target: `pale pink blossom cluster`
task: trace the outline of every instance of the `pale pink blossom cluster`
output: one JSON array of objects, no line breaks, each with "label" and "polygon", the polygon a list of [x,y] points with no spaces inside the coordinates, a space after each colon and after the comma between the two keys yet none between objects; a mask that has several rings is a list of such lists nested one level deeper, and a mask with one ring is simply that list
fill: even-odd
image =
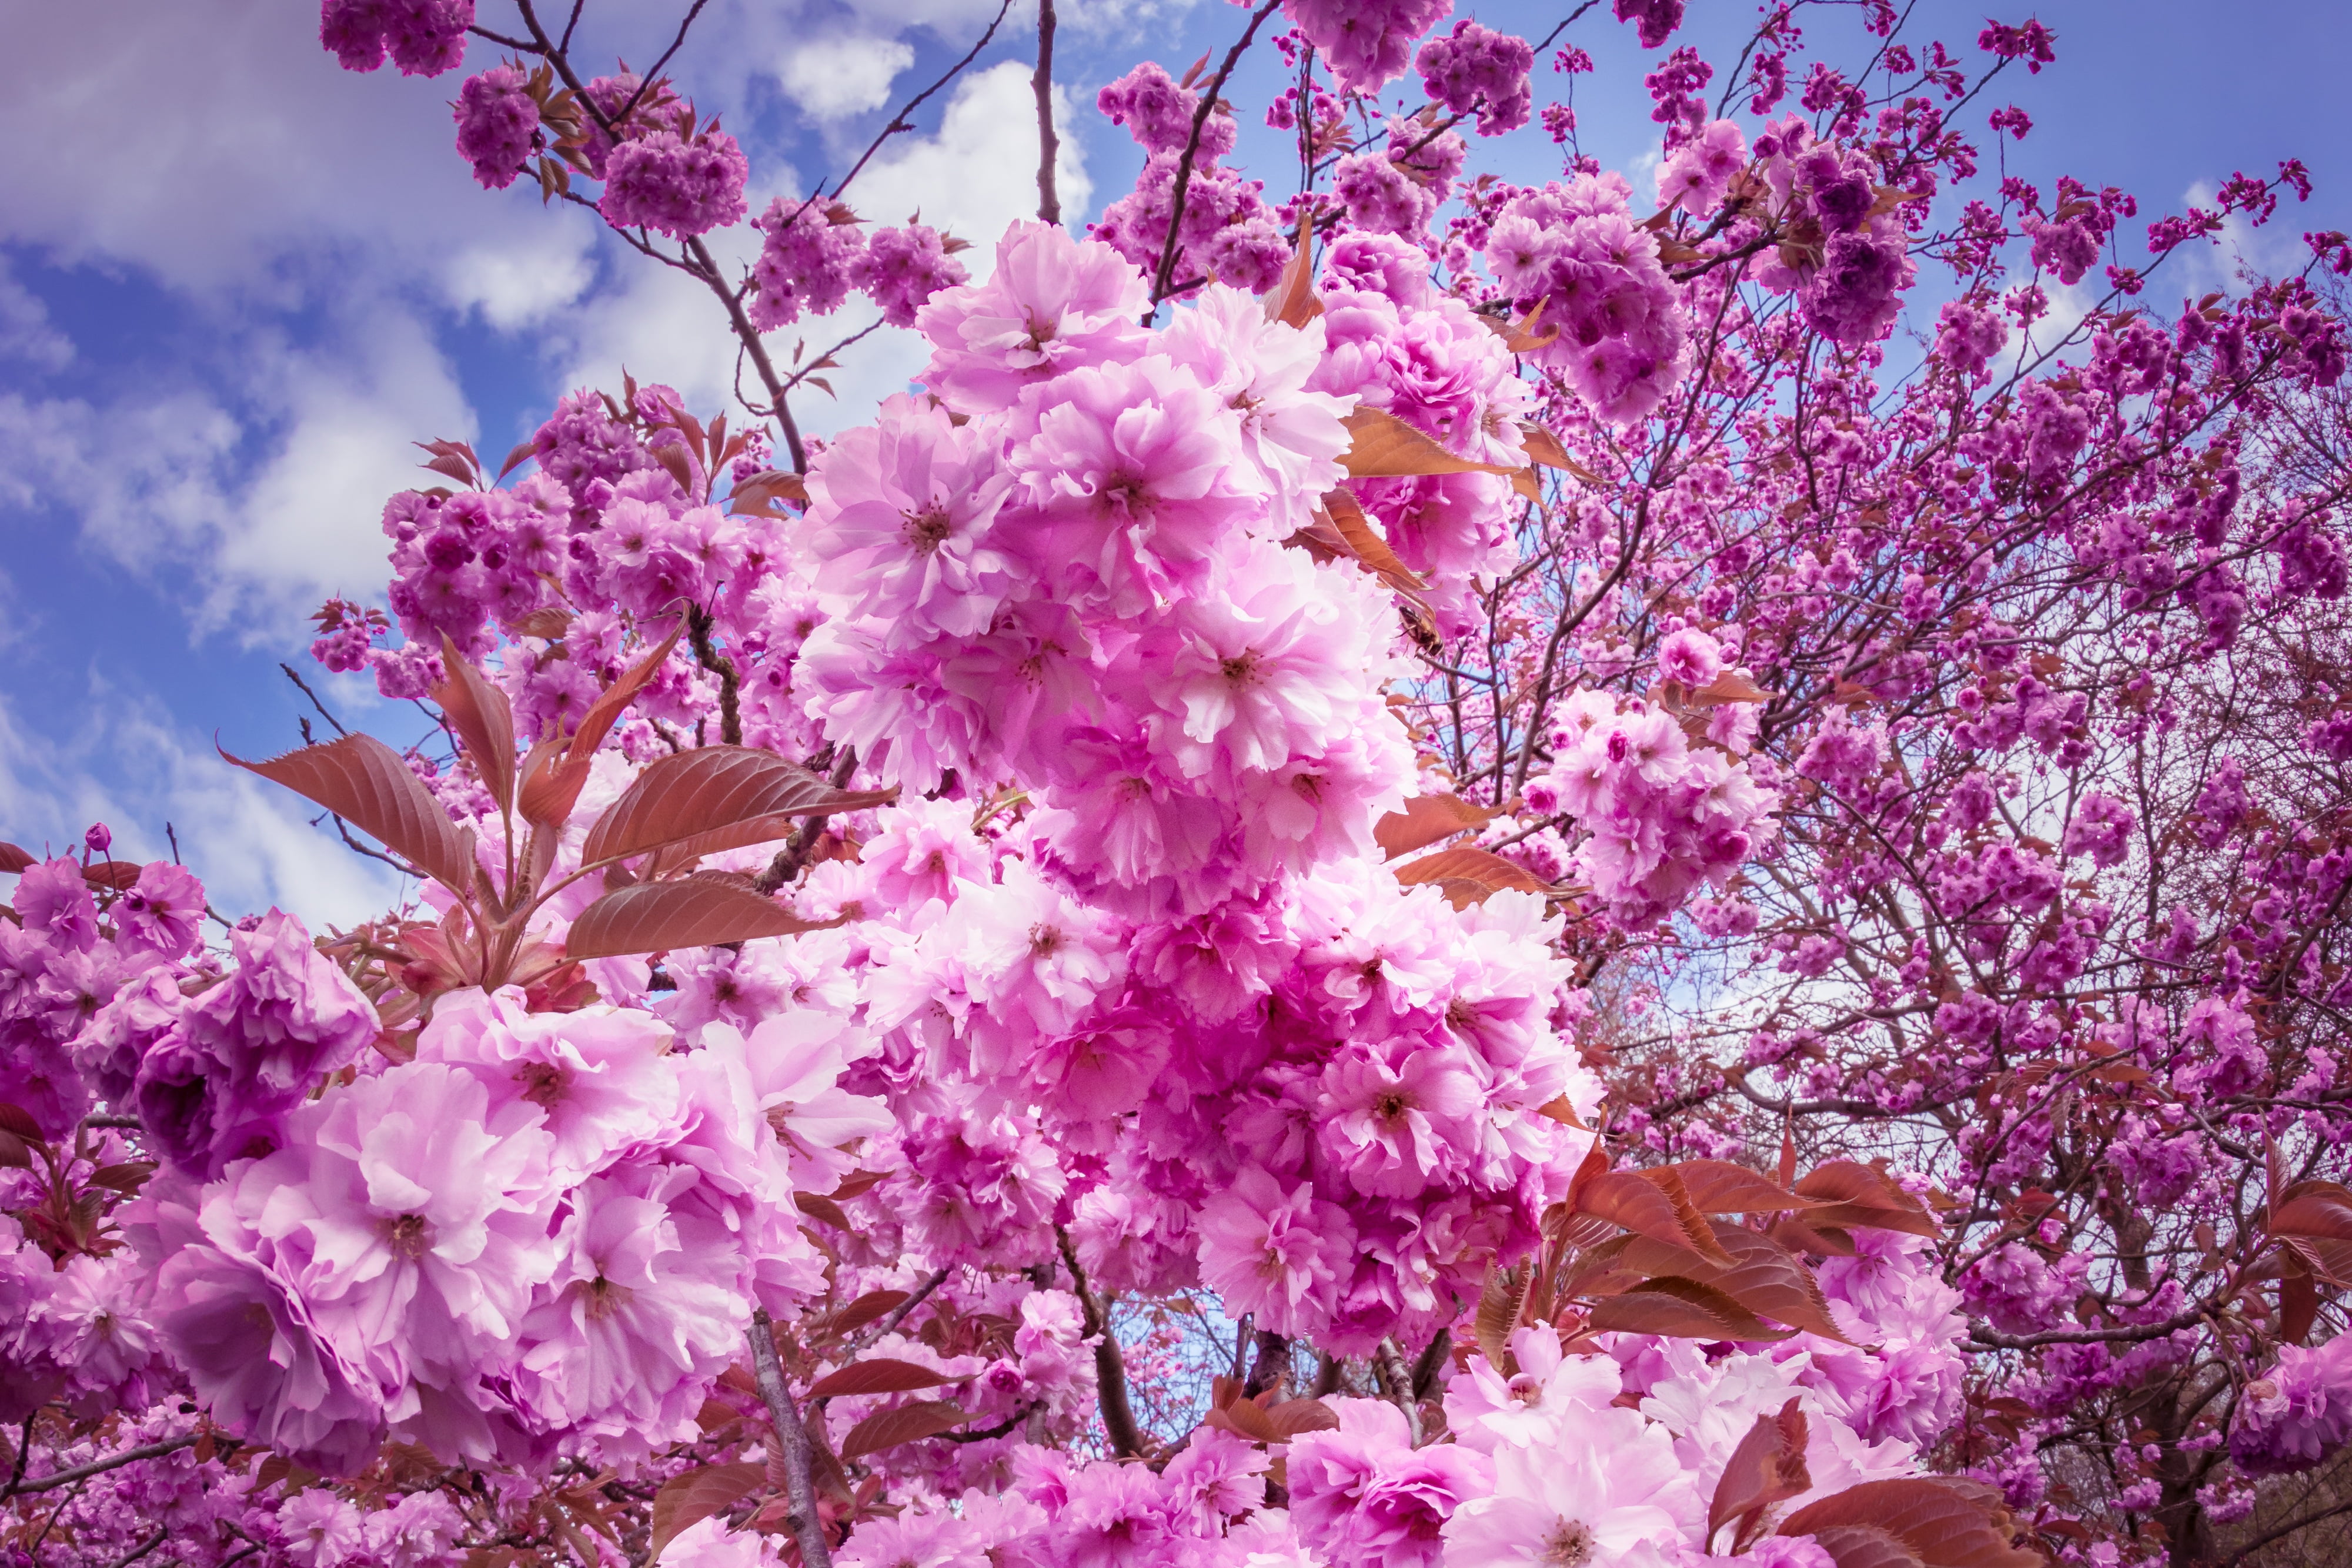
[{"label": "pale pink blossom cluster", "polygon": [[145,1201],[135,1238],[156,1268],[154,1315],[196,1391],[218,1417],[308,1465],[350,1474],[389,1436],[479,1462],[541,1463],[560,1450],[635,1454],[688,1435],[711,1377],[736,1359],[752,1306],[783,1309],[819,1281],[814,1255],[796,1229],[794,1155],[764,1111],[771,1100],[816,1101],[843,1063],[843,1025],[782,1018],[751,1031],[708,1030],[693,1053],[672,1052],[669,1030],[642,1011],[597,1006],[576,1013],[526,1013],[520,992],[445,998],[406,1062],[384,1063],[286,1114],[276,1151],[236,1160],[203,1187],[164,1186]]}]

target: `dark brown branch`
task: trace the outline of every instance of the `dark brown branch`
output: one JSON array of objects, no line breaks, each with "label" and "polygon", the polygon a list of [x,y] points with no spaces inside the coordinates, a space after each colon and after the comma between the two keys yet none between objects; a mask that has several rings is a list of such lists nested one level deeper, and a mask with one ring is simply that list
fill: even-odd
[{"label": "dark brown branch", "polygon": [[688,622],[690,642],[699,666],[719,677],[722,740],[728,745],[741,745],[742,730],[740,711],[740,674],[732,658],[716,650],[711,635],[715,623],[714,616],[698,606],[688,606]]},{"label": "dark brown branch", "polygon": [[1097,1339],[1096,1353],[1099,1410],[1114,1458],[1142,1457],[1146,1447],[1129,1402],[1122,1352],[1102,1301],[1091,1291],[1066,1229],[1055,1227],[1060,1252],[1071,1275],[1075,1292],[1081,1302],[1086,1332]]},{"label": "dark brown branch", "polygon": [[1052,97],[1052,58],[1056,23],[1054,0],[1039,0],[1038,54],[1033,82],[1039,124],[1040,161],[1038,174],[1039,197],[1038,216],[1043,223],[1058,225],[1062,218],[1055,180],[1059,141],[1054,120]]},{"label": "dark brown branch", "polygon": [[[1261,25],[1277,7],[1281,0],[1268,0],[1253,14],[1248,28],[1227,53],[1217,73],[1203,89],[1185,148],[1180,159],[1173,185],[1171,224],[1157,270],[1150,302],[1153,312],[1169,293],[1179,244],[1188,190],[1206,122],[1219,100],[1224,84],[1253,40]],[[1144,324],[1149,325],[1151,314],[1148,311]]]},{"label": "dark brown branch", "polygon": [[807,1568],[831,1568],[832,1560],[817,1505],[809,1437],[784,1383],[771,1318],[764,1308],[755,1309],[749,1334],[756,1381],[778,1437],[784,1465],[791,1511],[787,1518]]},{"label": "dark brown branch", "polygon": [[950,1271],[948,1268],[942,1267],[932,1271],[908,1296],[907,1300],[889,1312],[861,1337],[860,1343],[868,1343],[885,1337],[898,1328],[908,1316],[943,1283]]},{"label": "dark brown branch", "polygon": [[146,1556],[164,1542],[169,1533],[169,1526],[159,1529],[142,1543],[114,1562],[110,1568],[124,1568]]},{"label": "dark brown branch", "polygon": [[1384,1391],[1404,1414],[1412,1445],[1418,1447],[1423,1438],[1419,1408],[1414,1396],[1412,1374],[1405,1367],[1398,1343],[1391,1335],[1381,1341],[1374,1353],[1373,1364]]},{"label": "dark brown branch", "polygon": [[[824,813],[806,817],[786,848],[777,853],[769,865],[755,880],[755,885],[762,894],[771,894],[795,880],[829,820]],[[835,789],[845,788],[856,768],[856,755],[854,748],[845,748],[831,777]]]},{"label": "dark brown branch", "polygon": [[0,1498],[40,1491],[82,1480],[142,1460],[162,1457],[195,1444],[199,1439],[199,1434],[189,1434],[180,1437],[124,1451],[78,1467],[33,1479],[16,1478]]}]

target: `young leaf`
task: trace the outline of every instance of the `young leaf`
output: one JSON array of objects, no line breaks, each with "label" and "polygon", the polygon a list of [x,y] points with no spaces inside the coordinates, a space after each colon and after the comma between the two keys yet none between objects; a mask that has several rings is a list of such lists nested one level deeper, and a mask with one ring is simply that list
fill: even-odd
[{"label": "young leaf", "polygon": [[1677,1163],[1674,1167],[1681,1177],[1695,1207],[1702,1213],[1748,1213],[1801,1210],[1820,1207],[1812,1200],[1801,1197],[1756,1172],[1727,1161],[1697,1159]]},{"label": "young leaf", "polygon": [[1767,1507],[1809,1491],[1812,1484],[1805,1460],[1807,1422],[1798,1399],[1790,1398],[1776,1416],[1760,1414],[1727,1462],[1715,1489],[1709,1507],[1707,1541],[1711,1548],[1716,1534],[1726,1522],[1741,1521],[1734,1536],[1732,1551],[1743,1551],[1757,1520]]},{"label": "young leaf", "polygon": [[1328,518],[1332,530],[1356,559],[1392,590],[1422,602],[1429,585],[1402,560],[1366,516],[1353,494],[1342,488],[1326,492],[1318,521]]},{"label": "young leaf", "polygon": [[842,1309],[825,1326],[835,1336],[847,1335],[882,1318],[903,1303],[908,1297],[909,1292],[891,1290],[878,1290],[865,1293]]},{"label": "young leaf", "polygon": [[442,638],[446,679],[433,686],[431,694],[443,709],[465,747],[479,779],[504,812],[512,810],[516,783],[516,757],[512,711],[506,693],[485,679],[445,632]]},{"label": "young leaf", "polygon": [[2011,1545],[2009,1519],[1990,1488],[1948,1478],[1912,1478],[1863,1482],[1797,1511],[1781,1522],[1779,1532],[1785,1536],[1810,1534],[1830,1527],[1872,1526],[1895,1537],[1927,1568],[2046,1568],[2041,1554]]},{"label": "young leaf", "polygon": [[1395,868],[1396,880],[1403,885],[1437,884],[1457,910],[1480,902],[1496,891],[1513,890],[1547,894],[1555,890],[1524,868],[1490,852],[1469,847],[1441,850]]},{"label": "young leaf", "polygon": [[804,922],[759,893],[721,881],[693,876],[680,881],[635,884],[604,895],[587,907],[573,923],[565,942],[566,956],[573,960],[687,948],[824,929],[827,923]]},{"label": "young leaf", "polygon": [[677,1475],[663,1485],[654,1500],[647,1563],[655,1563],[668,1543],[692,1525],[727,1510],[766,1482],[766,1464],[749,1461],[703,1467]]},{"label": "young leaf", "polygon": [[397,753],[373,737],[362,732],[256,764],[220,751],[226,761],[290,789],[373,837],[456,894],[469,894],[474,884],[474,864],[458,832],[446,813]]},{"label": "young leaf", "polygon": [[2329,1285],[2340,1288],[2352,1283],[2352,1191],[2332,1181],[2312,1180],[2289,1185],[2280,1193],[2267,1227],[2272,1236],[2299,1242],[2318,1273]]},{"label": "young leaf", "polygon": [[1292,256],[1274,287],[1263,299],[1265,318],[1299,329],[1324,311],[1322,304],[1313,288],[1313,241],[1311,218],[1302,215]]},{"label": "young leaf", "polygon": [[29,852],[13,842],[0,841],[0,874],[21,873],[38,862]]},{"label": "young leaf", "polygon": [[1895,1537],[1882,1529],[1868,1525],[1825,1526],[1811,1537],[1829,1554],[1837,1568],[1926,1568],[1917,1555]]},{"label": "young leaf", "polygon": [[1831,1161],[1796,1183],[1796,1192],[1821,1204],[1806,1217],[1808,1226],[1860,1227],[1895,1230],[1933,1239],[1940,1235],[1940,1228],[1920,1202],[1872,1167],[1850,1161]]},{"label": "young leaf", "polygon": [[710,746],[661,758],[647,767],[592,827],[581,853],[584,867],[692,841],[697,854],[782,837],[793,816],[845,812],[885,804],[897,798],[897,790],[846,791],[772,753],[735,746]]},{"label": "young leaf", "polygon": [[1266,1421],[1280,1439],[1286,1440],[1305,1432],[1337,1429],[1339,1424],[1337,1412],[1320,1398],[1292,1398],[1273,1405],[1265,1410]]},{"label": "young leaf", "polygon": [[590,705],[569,743],[560,754],[549,747],[536,767],[527,770],[520,802],[525,819],[537,826],[560,827],[569,816],[588,777],[595,751],[625,708],[668,656],[685,630],[684,619],[663,642]]},{"label": "young leaf", "polygon": [[1578,1210],[1607,1220],[1638,1235],[1692,1251],[1718,1267],[1730,1267],[1734,1260],[1717,1241],[1710,1223],[1693,1206],[1686,1189],[1670,1170],[1608,1172],[1583,1184],[1576,1201]]},{"label": "young leaf", "polygon": [[1354,438],[1341,463],[1352,477],[1408,476],[1477,472],[1507,475],[1512,468],[1460,457],[1416,428],[1379,409],[1360,407],[1343,420]]},{"label": "young leaf", "polygon": [[1596,1330],[1647,1333],[1709,1340],[1745,1341],[1778,1341],[1792,1337],[1794,1330],[1773,1330],[1722,1291],[1684,1277],[1669,1276],[1645,1280],[1631,1290],[1593,1301],[1588,1310],[1591,1325]]},{"label": "young leaf", "polygon": [[807,1392],[809,1399],[904,1392],[955,1381],[919,1364],[891,1359],[878,1358],[856,1362],[836,1370],[817,1380]]},{"label": "young leaf", "polygon": [[856,1424],[844,1439],[839,1457],[845,1461],[909,1441],[932,1437],[961,1425],[971,1418],[968,1413],[952,1404],[936,1401],[919,1401],[876,1413]]}]

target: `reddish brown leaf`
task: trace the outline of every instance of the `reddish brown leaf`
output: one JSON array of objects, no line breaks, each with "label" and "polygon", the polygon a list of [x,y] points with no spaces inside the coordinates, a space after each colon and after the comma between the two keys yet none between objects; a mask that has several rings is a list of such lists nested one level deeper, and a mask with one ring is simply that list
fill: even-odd
[{"label": "reddish brown leaf", "polygon": [[1687,1191],[1671,1171],[1610,1171],[1583,1185],[1575,1203],[1579,1211],[1610,1221],[1626,1230],[1693,1252],[1719,1267],[1729,1267],[1734,1260],[1717,1241],[1706,1218],[1692,1204]]},{"label": "reddish brown leaf", "polygon": [[824,929],[824,924],[803,921],[756,892],[709,879],[690,878],[680,881],[637,884],[608,894],[589,905],[573,923],[565,943],[566,956],[573,959],[665,951]]},{"label": "reddish brown leaf", "polygon": [[[793,1197],[796,1208],[805,1216],[818,1219],[842,1231],[854,1233],[855,1229],[840,1205],[827,1196],[795,1191]],[[769,1113],[772,1127],[775,1127],[781,1137],[782,1129],[776,1124],[788,1120],[786,1116],[787,1107],[780,1106]]]},{"label": "reddish brown leaf", "polygon": [[836,1335],[847,1335],[882,1318],[903,1303],[909,1295],[906,1291],[878,1290],[865,1293],[842,1309],[828,1323],[829,1331]]},{"label": "reddish brown leaf", "polygon": [[2292,1184],[2282,1190],[2267,1223],[2270,1234],[2280,1239],[2299,1241],[2315,1273],[2332,1286],[2341,1289],[2352,1284],[2352,1191],[2332,1181],[2315,1180]]},{"label": "reddish brown leaf", "polygon": [[1797,1182],[1795,1191],[1821,1205],[1806,1217],[1809,1226],[1860,1227],[1895,1230],[1933,1239],[1941,1232],[1924,1205],[1874,1168],[1851,1161],[1832,1161]]},{"label": "reddish brown leaf", "polygon": [[752,475],[735,486],[728,500],[730,511],[793,521],[797,515],[785,510],[779,503],[785,500],[807,502],[806,486],[801,476],[779,470],[769,470]]},{"label": "reddish brown leaf", "polygon": [[1775,1341],[1791,1337],[1793,1331],[1772,1329],[1722,1291],[1684,1277],[1667,1276],[1643,1281],[1633,1289],[1592,1301],[1588,1310],[1590,1323],[1595,1330],[1638,1333],[1723,1341]]},{"label": "reddish brown leaf", "polygon": [[1843,1525],[1823,1527],[1811,1537],[1831,1557],[1838,1568],[1926,1568],[1917,1555],[1895,1536],[1874,1525]]},{"label": "reddish brown leaf", "polygon": [[1428,584],[1401,559],[1369,518],[1352,493],[1341,488],[1325,493],[1317,522],[1327,522],[1351,556],[1391,589],[1419,601],[1425,595]]},{"label": "reddish brown leaf", "polygon": [[523,817],[536,825],[558,827],[567,819],[586,781],[596,749],[631,701],[667,658],[685,629],[684,621],[656,647],[590,705],[568,744],[560,752],[535,745],[532,754],[541,759],[526,769],[520,803]]},{"label": "reddish brown leaf", "polygon": [[31,853],[13,842],[0,841],[0,874],[21,873],[38,862]]},{"label": "reddish brown leaf", "polygon": [[2291,1265],[2283,1270],[2280,1281],[2279,1333],[2283,1342],[2298,1344],[2305,1343],[2317,1319],[2319,1300],[2315,1281],[2307,1268]]},{"label": "reddish brown leaf", "polygon": [[1323,311],[1322,302],[1313,290],[1313,246],[1311,219],[1302,215],[1293,254],[1273,288],[1263,298],[1265,319],[1300,329]]},{"label": "reddish brown leaf", "polygon": [[511,706],[505,692],[484,678],[445,632],[442,637],[445,679],[432,687],[431,696],[439,704],[475,767],[478,778],[503,811],[512,811],[517,762]]},{"label": "reddish brown leaf", "polygon": [[697,1522],[725,1511],[765,1483],[767,1468],[764,1463],[749,1461],[703,1467],[677,1475],[663,1485],[654,1500],[647,1562],[650,1566],[672,1540]]},{"label": "reddish brown leaf", "polygon": [[564,611],[551,606],[534,611],[515,624],[514,630],[520,635],[551,641],[561,640],[568,631],[572,617]]},{"label": "reddish brown leaf", "polygon": [[1451,794],[1418,796],[1406,801],[1403,811],[1386,815],[1375,824],[1374,839],[1390,860],[1482,825],[1498,814],[1498,809],[1475,805]]},{"label": "reddish brown leaf", "polygon": [[875,1414],[859,1422],[845,1437],[838,1457],[845,1461],[909,1441],[932,1437],[969,1421],[969,1413],[948,1402],[919,1401]]},{"label": "reddish brown leaf", "polygon": [[1990,1498],[1990,1490],[1944,1478],[1914,1478],[1864,1482],[1800,1509],[1781,1522],[1780,1533],[1791,1536],[1813,1533],[1831,1527],[1870,1526],[1895,1537],[1927,1568],[2046,1568],[2041,1554],[2011,1545],[2009,1517]]},{"label": "reddish brown leaf", "polygon": [[1272,1405],[1265,1413],[1269,1424],[1282,1440],[1286,1440],[1304,1432],[1336,1429],[1339,1424],[1337,1412],[1320,1398],[1295,1398]]},{"label": "reddish brown leaf", "polygon": [[1479,462],[1454,455],[1420,430],[1381,410],[1360,406],[1344,419],[1353,437],[1349,450],[1342,457],[1343,465],[1351,477],[1393,477],[1477,472],[1508,475],[1512,470],[1507,466]]},{"label": "reddish brown leaf", "polygon": [[1817,1228],[1806,1224],[1793,1216],[1782,1216],[1770,1226],[1769,1235],[1796,1254],[1826,1257],[1856,1257],[1856,1249],[1850,1235],[1841,1228],[1824,1225]]},{"label": "reddish brown leaf", "polygon": [[810,1399],[904,1392],[955,1381],[918,1364],[885,1357],[856,1362],[836,1370],[817,1380],[807,1392]]},{"label": "reddish brown leaf", "polygon": [[1817,1206],[1758,1173],[1727,1161],[1699,1159],[1681,1162],[1675,1166],[1695,1207],[1703,1213],[1756,1213],[1809,1209]]},{"label": "reddish brown leaf", "polygon": [[1685,1249],[1641,1236],[1613,1261],[1615,1266],[1646,1274],[1679,1274],[1722,1291],[1750,1312],[1834,1341],[1847,1343],[1811,1270],[1785,1246],[1767,1236],[1725,1222],[1712,1223],[1717,1244],[1731,1257],[1728,1266],[1714,1264],[1690,1255]]},{"label": "reddish brown leaf", "polygon": [[1397,882],[1405,885],[1438,884],[1456,908],[1467,907],[1498,890],[1515,890],[1547,894],[1554,890],[1525,868],[1489,852],[1467,846],[1441,850],[1395,868]]},{"label": "reddish brown leaf", "polygon": [[26,1111],[13,1103],[0,1102],[0,1131],[10,1134],[29,1144],[39,1145],[46,1141],[38,1122]]},{"label": "reddish brown leaf", "polygon": [[582,865],[590,866],[676,845],[682,858],[767,841],[788,833],[792,817],[859,810],[895,800],[897,790],[846,791],[772,753],[738,746],[710,746],[660,758],[646,768],[591,828],[582,852]]},{"label": "reddish brown leaf", "polygon": [[1738,1521],[1731,1550],[1743,1551],[1764,1509],[1809,1490],[1812,1484],[1805,1460],[1808,1425],[1798,1400],[1792,1397],[1775,1416],[1759,1414],[1727,1461],[1715,1489],[1709,1509],[1707,1542],[1711,1550],[1715,1535],[1726,1522]]},{"label": "reddish brown leaf", "polygon": [[1516,355],[1538,351],[1557,340],[1559,332],[1556,327],[1547,328],[1539,335],[1536,330],[1548,300],[1539,304],[1518,321],[1513,322],[1502,317],[1480,313],[1479,319],[1504,342],[1507,348]]},{"label": "reddish brown leaf", "polygon": [[127,890],[135,884],[143,868],[137,864],[116,861],[102,861],[82,868],[82,876],[88,885],[119,891]]},{"label": "reddish brown leaf", "polygon": [[1513,1372],[1507,1341],[1518,1325],[1532,1282],[1532,1271],[1524,1267],[1498,1270],[1491,1266],[1474,1316],[1475,1337],[1489,1365],[1503,1373]]},{"label": "reddish brown leaf", "polygon": [[535,450],[535,439],[527,439],[511,449],[502,464],[499,476],[501,480],[523,463],[533,456]]},{"label": "reddish brown leaf", "polygon": [[1708,706],[1725,704],[1764,702],[1775,695],[1758,686],[1747,676],[1733,671],[1719,673],[1707,685],[1690,694],[1685,702],[1692,706]]},{"label": "reddish brown leaf", "polygon": [[221,751],[225,760],[294,790],[376,839],[453,892],[471,894],[475,867],[465,841],[445,810],[395,751],[372,736],[361,732],[255,764]]}]

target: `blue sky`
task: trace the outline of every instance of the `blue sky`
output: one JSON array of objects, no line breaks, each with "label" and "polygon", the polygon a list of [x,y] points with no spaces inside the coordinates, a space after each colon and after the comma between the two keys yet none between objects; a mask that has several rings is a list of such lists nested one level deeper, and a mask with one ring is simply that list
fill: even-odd
[{"label": "blue sky", "polygon": [[[305,702],[276,667],[291,662],[345,717],[405,741],[422,720],[310,665],[302,618],[329,591],[381,596],[383,497],[417,481],[411,439],[457,435],[500,455],[569,387],[635,374],[677,384],[707,411],[724,398],[733,354],[709,300],[600,235],[585,215],[477,188],[449,147],[456,75],[430,81],[341,73],[315,46],[316,7],[306,0],[0,0],[0,131],[13,152],[0,184],[0,839],[66,843],[97,817],[135,854],[161,853],[166,820],[224,908],[283,902],[318,918],[357,919],[392,891],[277,796],[218,761],[212,742],[254,756],[291,746]],[[2046,185],[2061,171],[2137,192],[2145,219],[2228,177],[2300,155],[2319,181],[2315,198],[2252,242],[2256,258],[2288,256],[2304,228],[2352,228],[2352,158],[2333,89],[2352,65],[2352,27],[2341,7],[2308,2],[2253,9],[2178,0],[2053,0],[2037,14],[2060,35],[2056,67],[2005,78],[1978,110],[2014,101],[2036,121],[2010,167]],[[897,103],[966,49],[995,9],[973,0],[898,0],[852,7],[812,0],[719,0],[687,48],[680,80],[751,150],[759,200],[845,168]],[[913,212],[980,243],[1034,204],[1029,21],[1019,0],[997,44],[852,189],[860,213],[896,223]],[[1216,0],[1063,0],[1061,75],[1077,103],[1141,57],[1181,68],[1239,34],[1243,15]],[[1633,172],[1655,152],[1634,38],[1599,6],[1572,30],[1602,68],[1577,84],[1585,149]],[[1069,216],[1091,216],[1132,182],[1137,152],[1089,112],[1074,117],[1063,189]],[[832,404],[801,411],[815,429],[853,421],[920,359],[887,332],[861,344]],[[658,51],[683,5],[664,0],[593,4],[591,43],[641,63]],[[1694,0],[1683,41],[1727,61],[1753,6]],[[1911,31],[1970,56],[1986,7],[1920,0]],[[1463,5],[1486,24],[1539,38],[1570,5]],[[1274,81],[1265,49],[1228,92],[1252,125]],[[2221,285],[2227,259],[2209,255],[2155,298]],[[1854,34],[1847,16],[1823,11],[1811,35],[1833,60]],[[1288,194],[1289,162],[1267,162],[1269,193]],[[1512,176],[1542,178],[1538,136]],[[1560,79],[1538,68],[1538,102],[1559,96]],[[506,0],[478,0],[485,21],[504,21]]]}]

